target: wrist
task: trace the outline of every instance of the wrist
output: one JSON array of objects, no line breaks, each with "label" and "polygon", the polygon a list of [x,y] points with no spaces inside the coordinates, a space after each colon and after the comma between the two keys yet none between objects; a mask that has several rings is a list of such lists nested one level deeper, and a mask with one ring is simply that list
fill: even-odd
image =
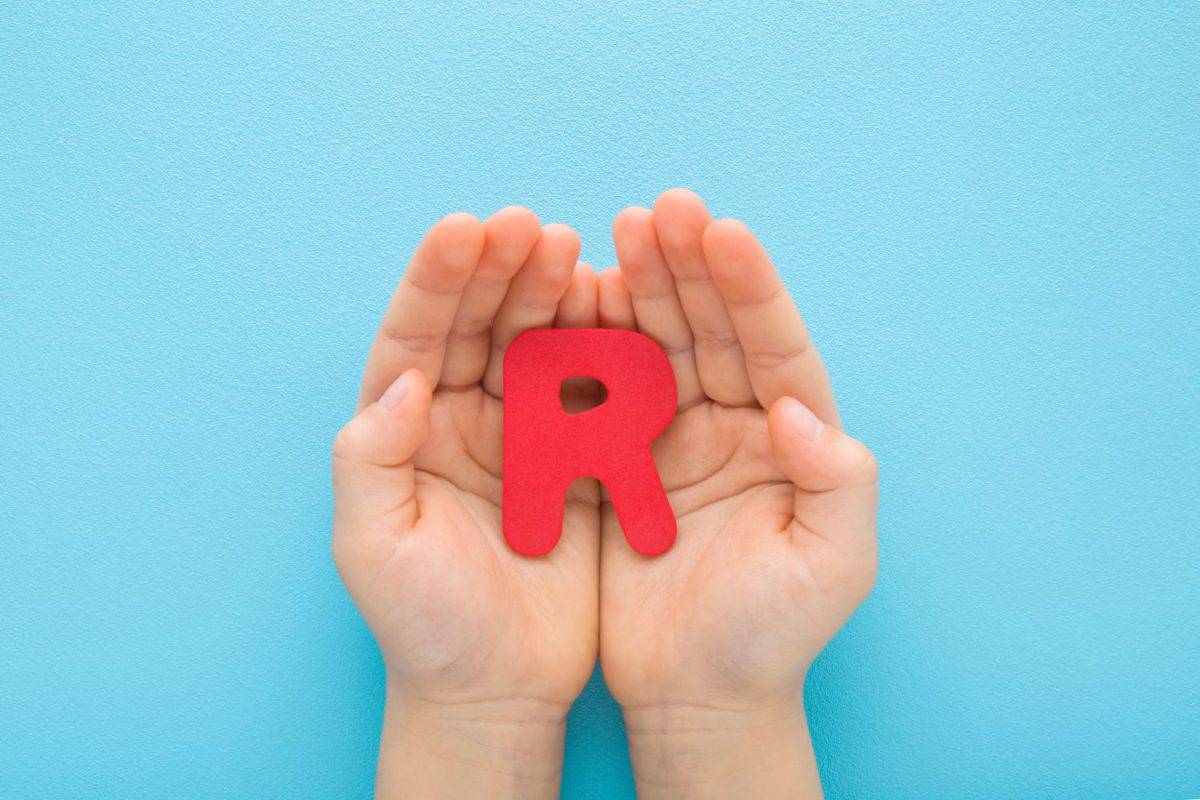
[{"label": "wrist", "polygon": [[433,703],[389,685],[381,740],[376,786],[376,799],[405,798],[523,798],[558,797],[561,780],[561,764],[568,706],[530,698],[511,698],[452,703]]},{"label": "wrist", "polygon": [[801,697],[748,706],[722,707],[688,704],[652,704],[622,707],[639,798],[723,798],[728,797],[781,798],[821,798],[821,789]]}]

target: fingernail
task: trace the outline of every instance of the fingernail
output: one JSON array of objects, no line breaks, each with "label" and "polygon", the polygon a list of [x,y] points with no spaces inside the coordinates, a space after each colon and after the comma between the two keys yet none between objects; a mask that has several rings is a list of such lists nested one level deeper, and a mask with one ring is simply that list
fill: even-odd
[{"label": "fingernail", "polygon": [[787,404],[785,411],[788,420],[800,436],[805,440],[812,441],[818,437],[823,427],[821,420],[806,407],[798,401],[790,399]]},{"label": "fingernail", "polygon": [[381,397],[379,401],[380,405],[389,410],[394,409],[399,406],[411,389],[413,381],[411,371],[405,373],[399,378],[391,384]]}]

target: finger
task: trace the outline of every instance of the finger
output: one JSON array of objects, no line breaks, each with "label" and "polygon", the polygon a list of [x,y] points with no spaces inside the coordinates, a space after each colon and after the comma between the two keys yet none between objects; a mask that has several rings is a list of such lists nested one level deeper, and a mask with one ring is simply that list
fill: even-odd
[{"label": "finger", "polygon": [[361,528],[365,522],[377,523],[380,518],[389,517],[391,526],[400,531],[412,526],[418,515],[412,458],[429,435],[432,392],[431,384],[418,369],[410,369],[392,383],[376,402],[369,403],[339,433],[334,443],[333,454],[336,530],[354,531]]},{"label": "finger", "polygon": [[[570,286],[560,302],[554,326],[561,329],[590,329],[598,327],[598,276],[589,264],[580,262],[576,265]],[[564,380],[560,389],[560,399],[564,409],[571,413],[577,413],[598,406],[606,396],[603,384],[598,379],[587,377],[569,377]],[[571,513],[572,498],[595,498],[596,491],[593,479],[577,479],[568,489],[567,513]],[[593,499],[590,503],[594,510],[595,503]]]},{"label": "finger", "polygon": [[771,408],[768,419],[768,428],[777,465],[795,486],[794,517],[801,531],[813,534],[848,555],[850,563],[874,569],[876,550],[876,512],[878,493],[876,461],[870,450],[835,427],[824,423],[802,403],[791,397],[781,397]]},{"label": "finger", "polygon": [[706,395],[722,405],[745,406],[757,404],[749,379],[739,341],[723,299],[712,279],[702,246],[703,232],[712,219],[702,200],[693,193],[683,189],[672,189],[662,194],[654,204],[653,219],[658,238],[667,263],[674,277],[679,300],[693,333],[695,358],[700,383]]},{"label": "finger", "polygon": [[542,228],[541,235],[525,263],[514,278],[496,316],[492,332],[489,361],[483,380],[484,390],[496,397],[502,397],[502,365],[504,353],[512,339],[526,330],[547,327],[553,324],[559,303],[568,288],[580,250],[580,240],[577,233],[567,225],[553,224]]},{"label": "finger", "polygon": [[540,236],[541,227],[536,215],[528,209],[512,206],[501,210],[484,222],[484,243],[477,267],[464,291],[448,337],[440,385],[450,388],[464,388],[478,383],[484,376],[490,351],[492,325],[513,277],[528,257]]},{"label": "finger", "polygon": [[[610,267],[602,270],[598,276],[598,317],[600,327],[605,329],[638,330],[631,295],[624,279],[617,267]],[[601,487],[600,497],[607,498],[607,490]],[[607,505],[611,512],[611,502]]]},{"label": "finger", "polygon": [[704,233],[703,244],[714,279],[722,294],[740,340],[755,394],[764,408],[770,408],[778,398],[785,395],[798,398],[826,422],[837,425],[839,421],[828,374],[812,342],[799,312],[765,250],[745,225],[735,220],[721,220],[711,224]]},{"label": "finger", "polygon": [[462,291],[477,265],[484,241],[483,225],[474,216],[456,212],[444,218],[431,228],[417,249],[390,303],[368,357],[359,400],[360,409],[376,398],[402,373],[411,368],[420,369],[435,386],[440,376],[447,335],[457,312]]},{"label": "finger", "polygon": [[601,271],[598,277],[598,314],[600,326],[604,328],[637,330],[635,314],[630,293],[624,279],[617,268],[610,267]]},{"label": "finger", "polygon": [[678,406],[685,409],[705,399],[695,361],[692,332],[676,293],[675,282],[661,250],[650,210],[632,206],[618,214],[613,224],[613,239],[621,274],[629,291],[638,329],[662,346],[673,368],[677,387]]},{"label": "finger", "polygon": [[591,266],[582,262],[577,262],[570,283],[558,306],[554,326],[558,328],[584,329],[598,327],[598,278]]},{"label": "finger", "polygon": [[[596,328],[598,324],[598,281],[595,271],[587,264],[580,262],[576,266],[570,285],[559,305],[554,327],[565,329],[579,329]],[[563,381],[560,391],[560,398],[565,409],[572,414],[597,406],[603,397],[604,388],[599,380],[588,377],[570,377]]]}]

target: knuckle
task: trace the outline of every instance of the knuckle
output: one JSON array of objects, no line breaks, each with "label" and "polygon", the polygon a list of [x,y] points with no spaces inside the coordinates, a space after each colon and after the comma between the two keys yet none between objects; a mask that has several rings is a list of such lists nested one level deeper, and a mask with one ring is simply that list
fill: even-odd
[{"label": "knuckle", "polygon": [[694,331],[694,345],[699,349],[726,350],[741,350],[739,339],[733,333],[725,331],[703,330]]},{"label": "knuckle", "polygon": [[803,357],[809,351],[809,346],[806,342],[795,346],[773,351],[746,351],[746,360],[748,365],[757,369],[772,370],[796,361]]},{"label": "knuckle", "polygon": [[386,323],[380,327],[380,335],[388,341],[412,354],[424,355],[438,351],[444,345],[445,337],[434,335],[415,335],[410,333],[393,323]]},{"label": "knuckle", "polygon": [[451,329],[447,336],[447,344],[463,344],[469,346],[485,346],[489,345],[492,328],[492,319],[476,317],[465,320]]},{"label": "knuckle", "polygon": [[864,446],[860,446],[860,462],[858,468],[859,473],[866,482],[873,483],[878,483],[879,467],[877,458],[873,452],[868,448]]},{"label": "knuckle", "polygon": [[342,427],[335,436],[332,443],[331,450],[334,462],[354,459],[357,450],[354,419]]},{"label": "knuckle", "polygon": [[879,469],[878,461],[874,453],[867,447],[856,440],[851,440],[853,444],[853,454],[848,457],[848,463],[845,468],[848,472],[851,484],[867,487],[878,483]]}]

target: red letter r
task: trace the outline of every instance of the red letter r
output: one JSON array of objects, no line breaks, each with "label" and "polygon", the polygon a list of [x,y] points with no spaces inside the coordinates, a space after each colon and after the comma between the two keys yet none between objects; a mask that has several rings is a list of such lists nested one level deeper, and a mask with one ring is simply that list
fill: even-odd
[{"label": "red letter r", "polygon": [[[669,362],[660,347],[642,334],[621,330],[534,329],[514,338],[504,357],[504,387],[502,516],[504,537],[515,551],[526,556],[542,556],[556,545],[561,535],[566,488],[576,477],[594,476],[607,488],[626,539],[634,550],[646,556],[662,554],[673,544],[677,525],[650,452],[650,443],[669,426],[676,408],[676,387]],[[569,377],[593,377],[603,382],[609,394],[601,405],[577,414],[567,414],[560,403],[560,384]]]}]

